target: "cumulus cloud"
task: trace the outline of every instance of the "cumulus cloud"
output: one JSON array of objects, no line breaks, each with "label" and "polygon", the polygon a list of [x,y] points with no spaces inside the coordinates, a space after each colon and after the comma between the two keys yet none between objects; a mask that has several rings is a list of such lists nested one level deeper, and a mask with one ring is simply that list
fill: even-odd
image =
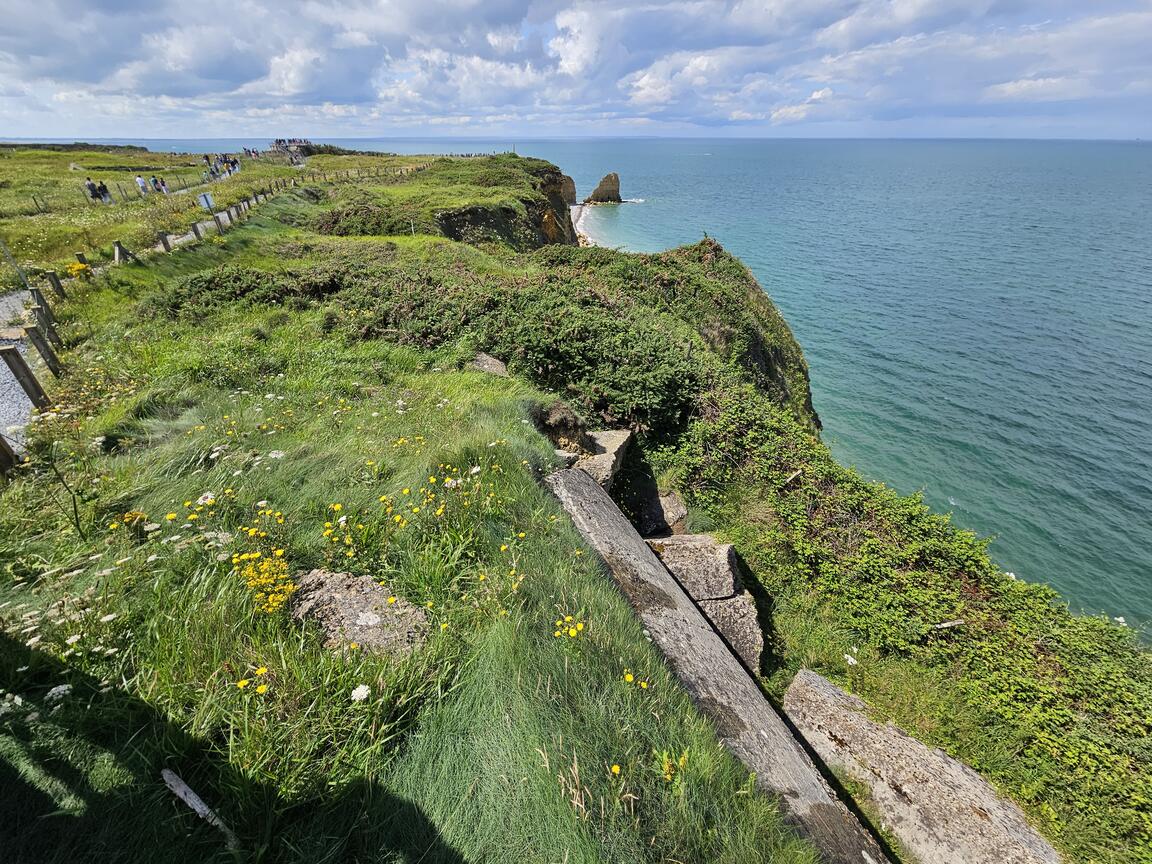
[{"label": "cumulus cloud", "polygon": [[8,135],[289,134],[334,135],[407,134],[426,126],[548,134],[730,130],[745,135],[768,129],[793,134],[929,134],[993,128],[1019,135],[1032,131],[1135,136],[1152,134],[1152,10],[1149,0],[815,0],[279,0],[202,0],[193,8],[169,0],[0,0],[0,128]]}]

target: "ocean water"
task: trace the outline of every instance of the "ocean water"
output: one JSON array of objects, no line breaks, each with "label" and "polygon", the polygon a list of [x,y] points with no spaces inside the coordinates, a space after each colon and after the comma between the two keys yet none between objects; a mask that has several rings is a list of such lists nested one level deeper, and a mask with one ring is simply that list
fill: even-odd
[{"label": "ocean water", "polygon": [[[1024,579],[1051,584],[1077,609],[1122,617],[1134,625],[1152,624],[1152,144],[1133,142],[730,140],[676,139],[566,140],[322,139],[345,146],[396,152],[516,152],[550,159],[575,178],[579,195],[587,195],[604,172],[617,171],[627,205],[591,208],[583,227],[599,244],[652,252],[711,236],[747,263],[792,326],[810,363],[815,405],[825,425],[824,437],[841,461],[906,493],[921,491],[932,508],[953,514],[955,523],[993,538],[990,552],[1000,565]],[[136,141],[157,150],[213,151],[265,145],[263,139]]]}]

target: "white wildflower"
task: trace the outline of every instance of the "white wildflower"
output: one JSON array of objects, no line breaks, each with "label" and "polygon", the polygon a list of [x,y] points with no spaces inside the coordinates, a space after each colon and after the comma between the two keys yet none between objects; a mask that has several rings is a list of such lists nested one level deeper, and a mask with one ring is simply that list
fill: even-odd
[{"label": "white wildflower", "polygon": [[367,685],[361,684],[354,689],[351,693],[351,699],[355,702],[364,702],[369,696],[371,691]]},{"label": "white wildflower", "polygon": [[844,658],[849,666],[853,666],[858,665],[857,658],[849,654],[843,654]]},{"label": "white wildflower", "polygon": [[267,454],[268,458],[273,459],[283,459],[286,455],[284,451],[280,450],[274,450]]},{"label": "white wildflower", "polygon": [[198,498],[196,503],[199,505],[204,506],[210,505],[214,503],[216,499],[216,493],[209,491],[204,493]]},{"label": "white wildflower", "polygon": [[100,617],[99,621],[102,623],[106,623],[110,622],[114,620],[118,617],[118,613],[109,613]]},{"label": "white wildflower", "polygon": [[66,644],[70,645],[74,645],[81,640],[81,634],[75,634],[70,636],[65,640]]}]

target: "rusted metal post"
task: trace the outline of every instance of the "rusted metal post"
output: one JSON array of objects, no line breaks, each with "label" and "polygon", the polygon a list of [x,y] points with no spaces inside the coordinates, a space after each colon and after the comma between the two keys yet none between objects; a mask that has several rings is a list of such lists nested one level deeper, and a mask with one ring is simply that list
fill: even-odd
[{"label": "rusted metal post", "polygon": [[56,354],[40,330],[34,326],[25,326],[23,330],[30,343],[36,348],[51,373],[58,378],[61,373],[60,363]]},{"label": "rusted metal post", "polygon": [[50,400],[36,378],[33,372],[16,346],[9,345],[0,347],[0,358],[6,363],[19,384],[35,407],[43,409],[50,405]]}]

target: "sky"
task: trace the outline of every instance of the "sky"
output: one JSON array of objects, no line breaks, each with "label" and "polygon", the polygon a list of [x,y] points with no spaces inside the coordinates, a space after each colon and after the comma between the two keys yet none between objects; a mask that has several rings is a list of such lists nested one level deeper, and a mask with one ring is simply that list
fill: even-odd
[{"label": "sky", "polygon": [[0,137],[363,137],[460,135],[581,136],[1013,137],[1152,138],[1152,0],[699,0],[595,2],[580,0],[85,0],[0,0]]}]

